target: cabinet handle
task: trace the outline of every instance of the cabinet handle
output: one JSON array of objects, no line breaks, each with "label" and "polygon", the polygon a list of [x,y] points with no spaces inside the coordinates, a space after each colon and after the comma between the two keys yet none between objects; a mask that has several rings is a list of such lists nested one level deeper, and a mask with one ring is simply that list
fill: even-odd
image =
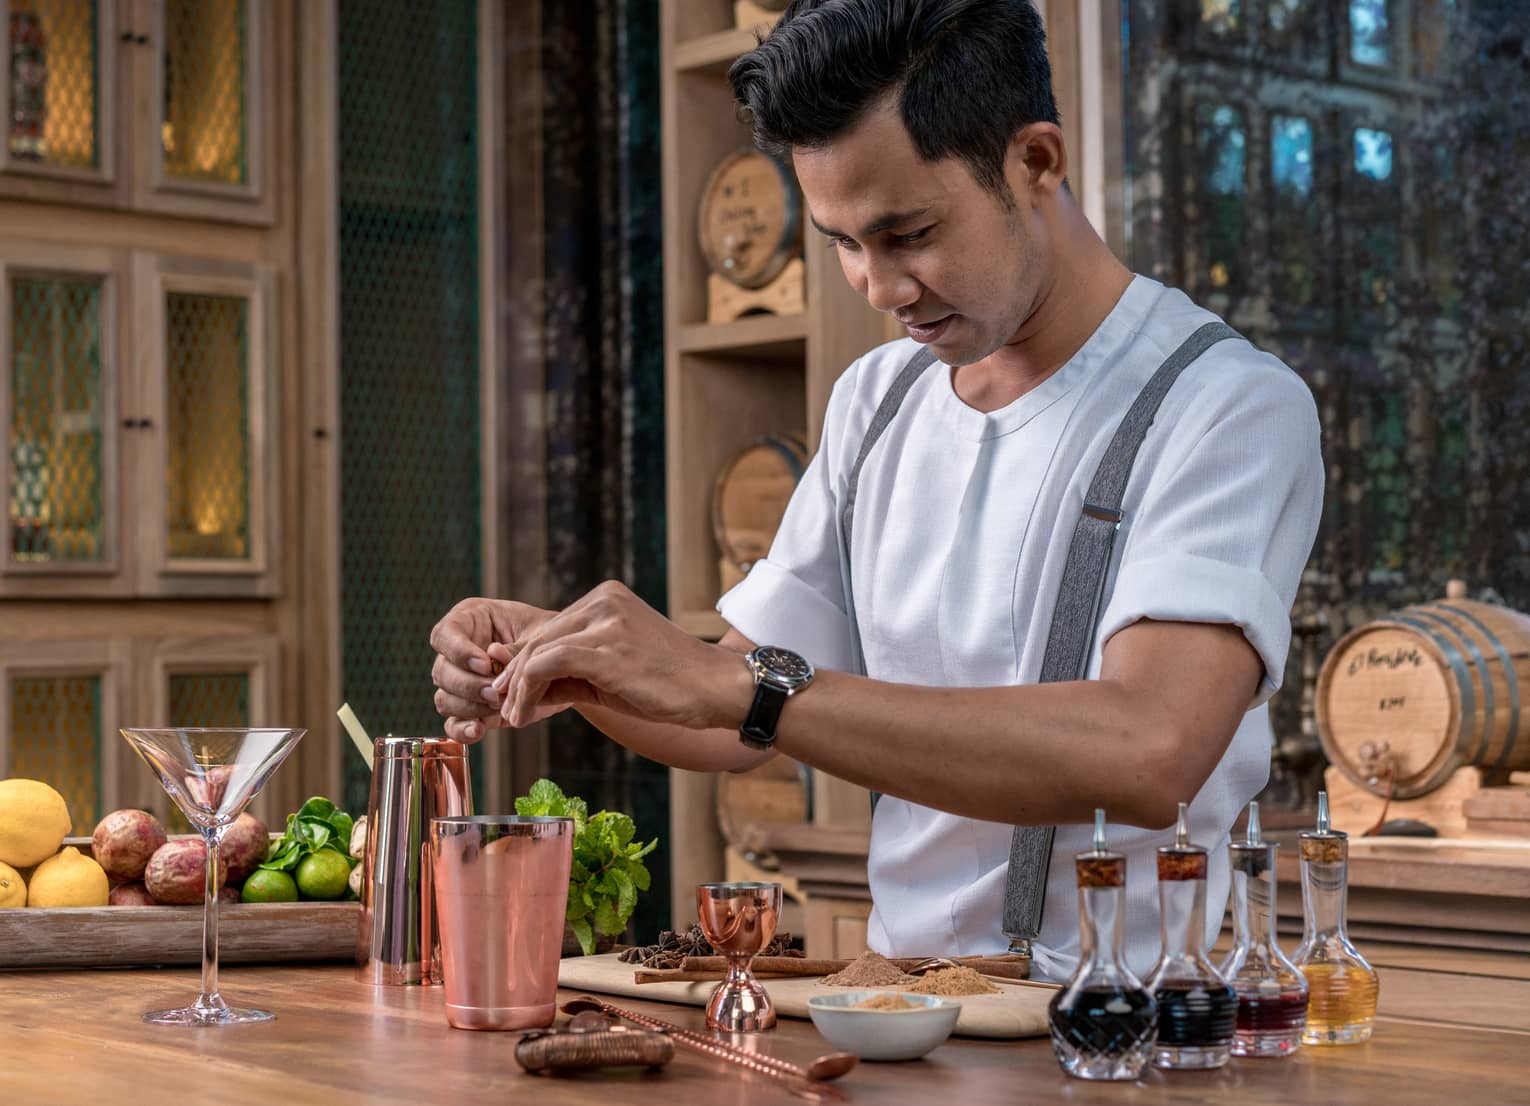
[{"label": "cabinet handle", "polygon": [[136,35],[134,38],[134,42],[139,45],[147,45],[149,42],[149,37],[146,35]]},{"label": "cabinet handle", "polygon": [[135,41],[135,35],[133,31],[129,30],[124,30],[119,37],[120,41],[124,43],[131,43]]},{"label": "cabinet handle", "polygon": [[141,418],[139,421],[139,429],[150,429],[154,426],[152,420],[148,418]]}]

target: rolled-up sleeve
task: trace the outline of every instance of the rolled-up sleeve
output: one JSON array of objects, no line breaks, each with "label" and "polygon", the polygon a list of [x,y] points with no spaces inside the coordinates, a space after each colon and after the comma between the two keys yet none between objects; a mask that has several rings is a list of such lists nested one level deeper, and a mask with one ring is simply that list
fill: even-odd
[{"label": "rolled-up sleeve", "polygon": [[837,384],[826,413],[822,441],[793,494],[767,557],[754,563],[743,580],[721,597],[716,607],[726,622],[754,643],[781,646],[799,653],[818,667],[847,671],[854,667],[851,622],[845,601],[838,524],[838,478],[835,474],[837,448],[846,402],[855,374],[854,365]]},{"label": "rolled-up sleeve", "polygon": [[1323,476],[1319,423],[1311,393],[1296,374],[1283,368],[1257,374],[1251,388],[1223,390],[1193,417],[1172,427],[1176,436],[1138,497],[1128,493],[1117,571],[1097,633],[1101,649],[1115,632],[1141,619],[1236,624],[1262,660],[1264,675],[1251,707],[1266,701],[1281,686],[1290,640],[1290,611],[1301,574],[1312,547],[1322,510]]}]

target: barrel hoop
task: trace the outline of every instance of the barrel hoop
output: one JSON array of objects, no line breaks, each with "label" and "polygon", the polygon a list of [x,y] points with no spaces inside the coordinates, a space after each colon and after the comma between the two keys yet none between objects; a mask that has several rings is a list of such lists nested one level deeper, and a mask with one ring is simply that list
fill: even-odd
[{"label": "barrel hoop", "polygon": [[[1467,727],[1475,728],[1475,696],[1470,675],[1464,657],[1452,642],[1435,631],[1425,620],[1398,613],[1391,616],[1393,621],[1410,626],[1421,631],[1431,639],[1442,652],[1456,676],[1461,698],[1463,736],[1473,737]],[[1449,772],[1439,774],[1439,779],[1431,778],[1420,790],[1419,794],[1431,790],[1445,779]]]},{"label": "barrel hoop", "polygon": [[1494,717],[1495,697],[1490,674],[1486,665],[1486,660],[1474,641],[1446,618],[1418,607],[1414,610],[1418,616],[1437,623],[1459,641],[1470,655],[1480,675],[1483,689],[1483,722],[1476,746],[1466,762],[1478,766],[1486,754]]},{"label": "barrel hoop", "polygon": [[1510,713],[1507,732],[1503,747],[1497,760],[1489,771],[1497,773],[1506,768],[1515,745],[1520,721],[1521,702],[1516,669],[1511,657],[1497,635],[1479,619],[1467,610],[1434,602],[1424,606],[1445,609],[1475,626],[1491,643],[1501,662],[1507,687]]}]

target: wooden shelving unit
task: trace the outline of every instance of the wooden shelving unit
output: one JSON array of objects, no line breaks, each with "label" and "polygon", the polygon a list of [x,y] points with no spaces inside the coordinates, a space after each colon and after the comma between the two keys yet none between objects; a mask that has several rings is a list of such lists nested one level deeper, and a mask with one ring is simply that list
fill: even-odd
[{"label": "wooden shelving unit", "polygon": [[[805,236],[807,311],[795,316],[754,315],[718,325],[706,322],[706,265],[696,233],[698,204],[709,173],[727,153],[752,143],[748,129],[738,118],[726,73],[737,56],[756,45],[756,30],[734,28],[732,0],[663,0],[661,15],[663,202],[666,319],[666,430],[669,613],[679,626],[702,637],[715,638],[727,629],[714,607],[720,593],[718,556],[708,516],[716,473],[737,450],[765,434],[798,433],[816,449],[826,405],[835,380],[853,360],[889,337],[884,322],[846,282],[832,253],[811,234]],[[672,776],[673,907],[677,924],[694,914],[693,883],[723,877],[723,845],[715,814],[715,781],[709,776],[675,771]],[[870,812],[864,791],[825,777],[815,781],[815,823],[864,824]]]}]

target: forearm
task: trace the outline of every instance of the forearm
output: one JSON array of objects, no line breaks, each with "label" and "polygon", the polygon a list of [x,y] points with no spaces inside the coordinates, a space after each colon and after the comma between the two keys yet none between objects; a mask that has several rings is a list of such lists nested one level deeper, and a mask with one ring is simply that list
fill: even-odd
[{"label": "forearm", "polygon": [[771,754],[755,752],[740,743],[737,729],[691,729],[682,726],[651,721],[605,707],[583,704],[577,708],[580,714],[609,737],[640,755],[677,768],[702,772],[740,771],[749,769],[768,759]]},{"label": "forearm", "polygon": [[847,781],[933,808],[982,820],[1018,824],[1051,824],[1088,821],[1094,807],[1104,807],[1113,821],[1157,827],[1172,822],[1176,801],[1189,801],[1211,770],[1227,742],[1186,755],[1183,748],[1192,729],[1160,716],[1128,688],[1109,680],[977,689],[918,687],[885,683],[824,671],[809,690],[789,700],[778,728],[776,750]]}]

